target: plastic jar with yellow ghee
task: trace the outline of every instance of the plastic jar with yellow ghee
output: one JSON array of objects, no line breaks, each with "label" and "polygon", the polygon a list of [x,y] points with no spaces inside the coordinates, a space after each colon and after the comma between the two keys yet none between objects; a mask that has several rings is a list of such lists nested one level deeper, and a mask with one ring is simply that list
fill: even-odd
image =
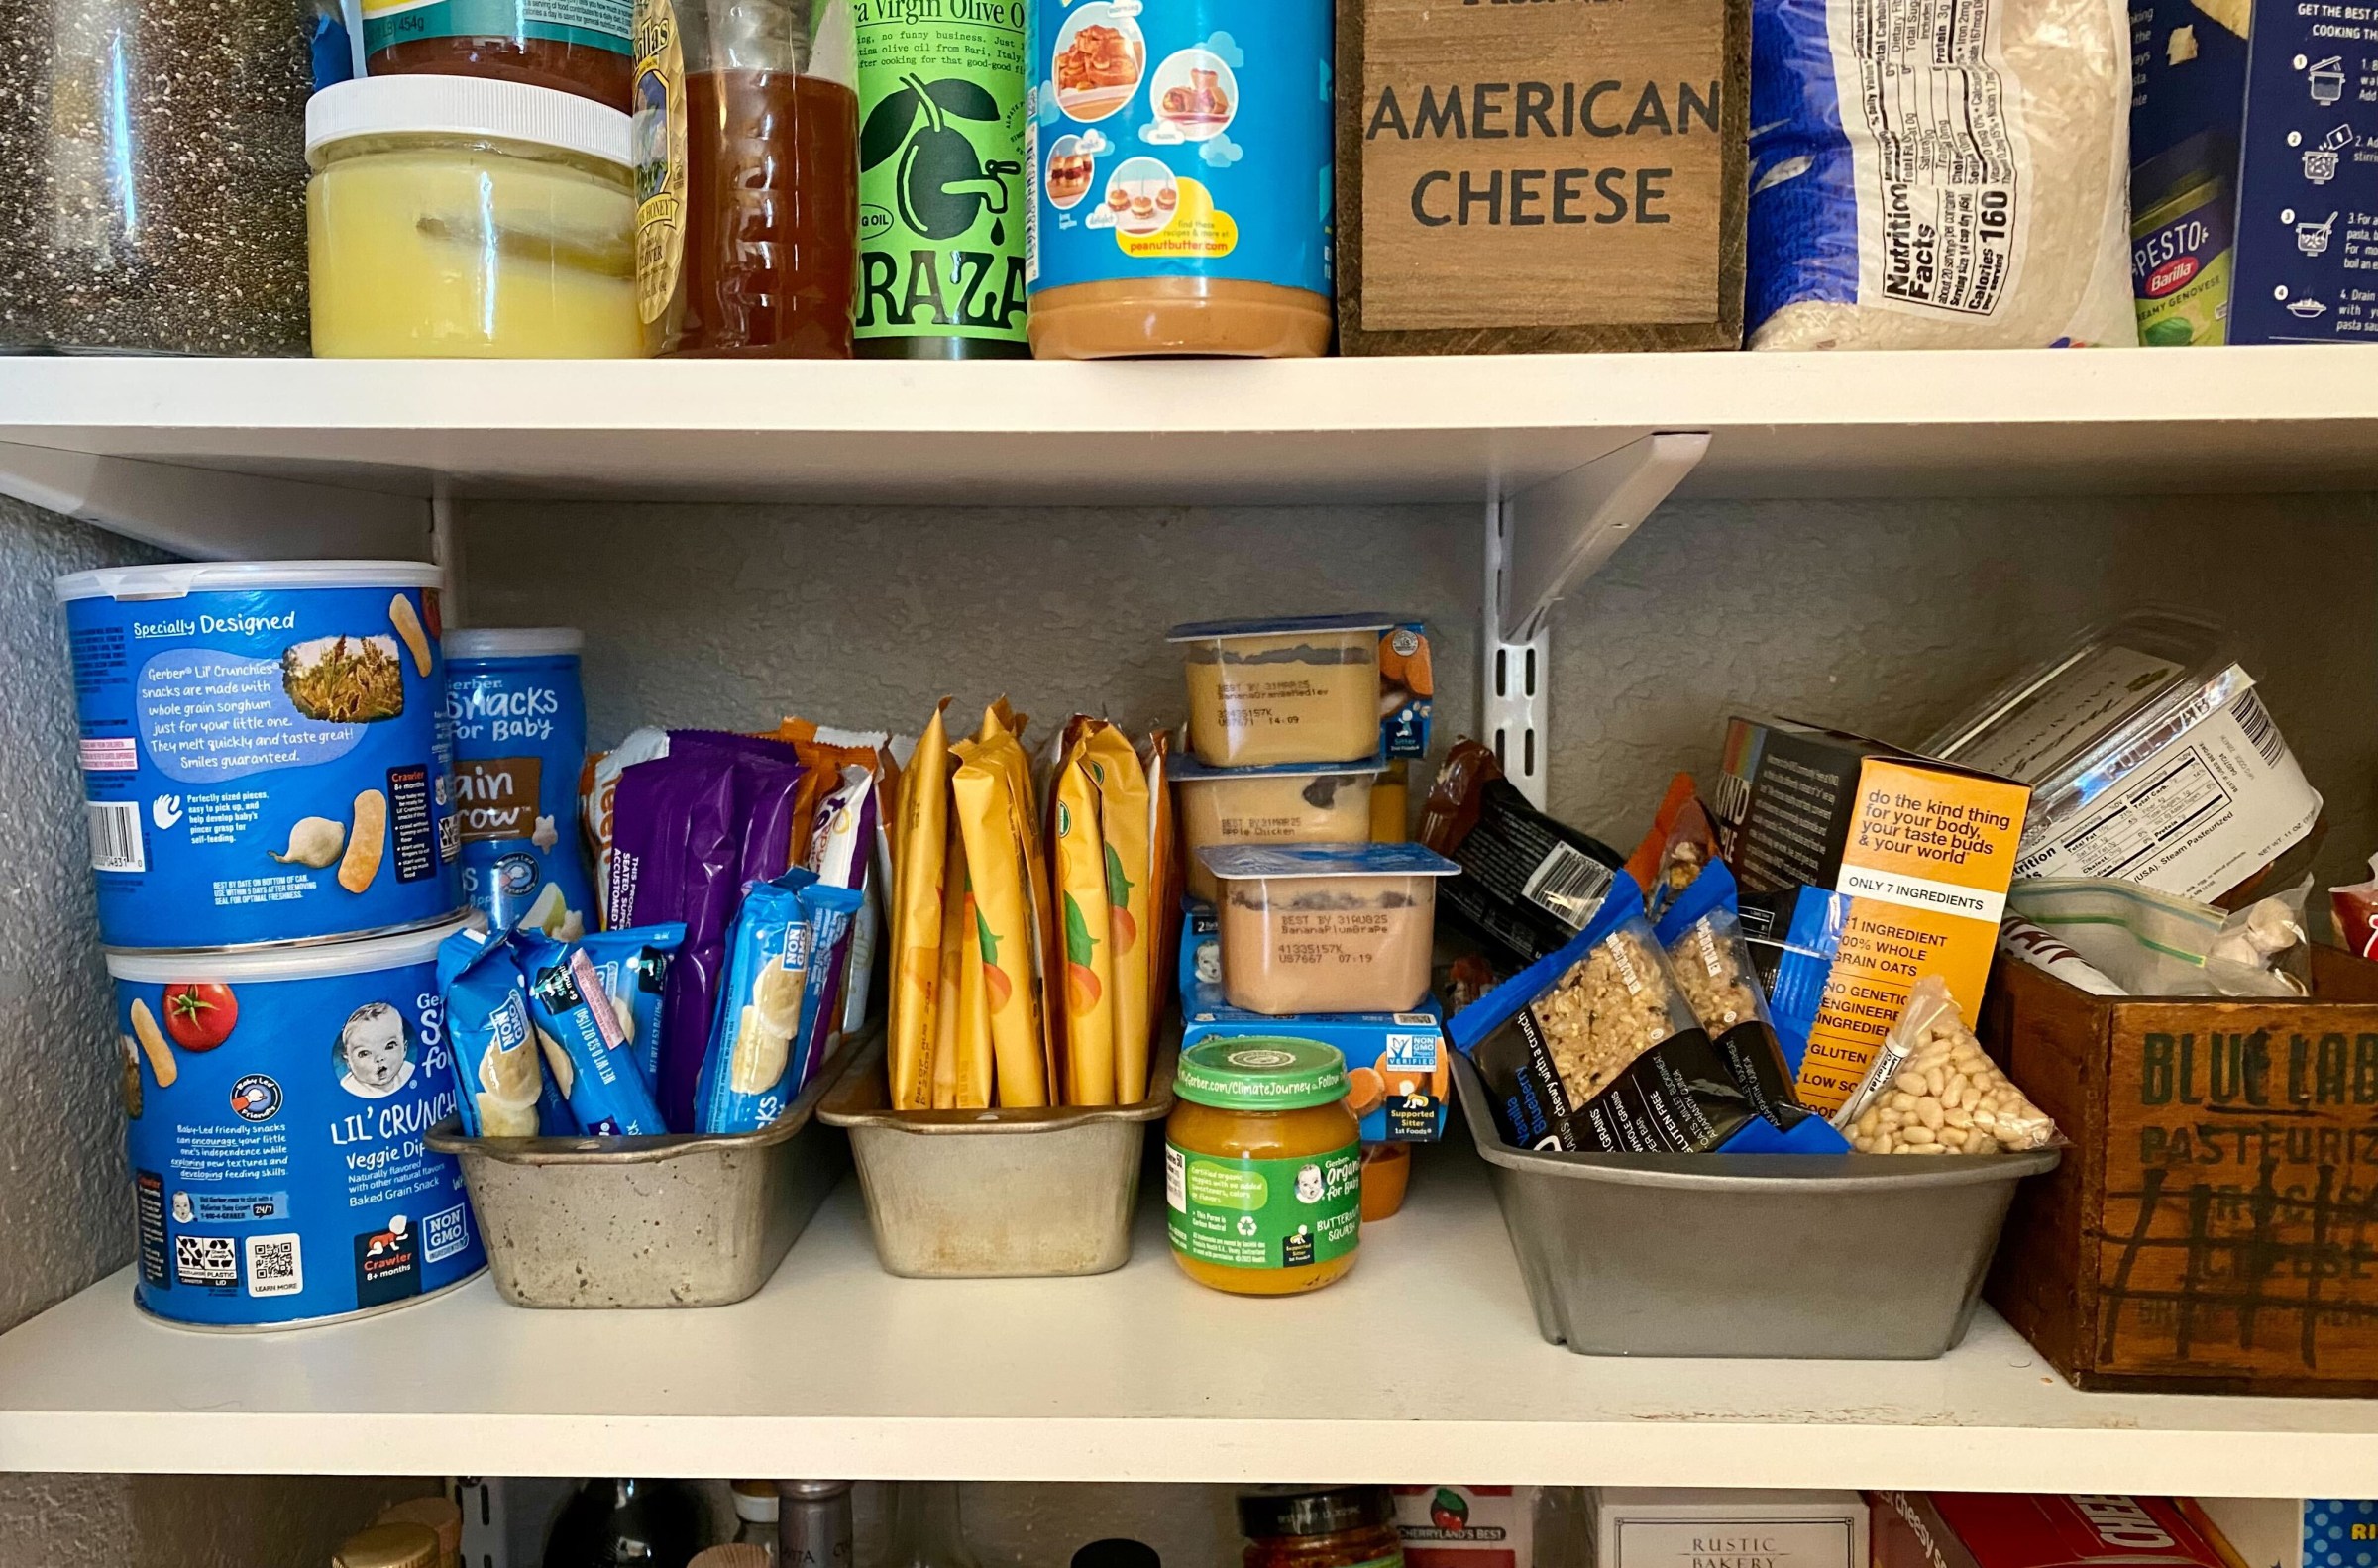
[{"label": "plastic jar with yellow ghee", "polygon": [[1165,1156],[1167,1223],[1173,1257],[1188,1276],[1215,1289],[1242,1295],[1287,1295],[1323,1288],[1352,1269],[1360,1242],[1360,1151],[1357,1121],[1344,1102],[1348,1085],[1343,1058],[1333,1046],[1295,1037],[1245,1036],[1200,1041],[1181,1052],[1174,1085],[1177,1102],[1167,1121]]},{"label": "plastic jar with yellow ghee", "polygon": [[1026,160],[1034,220],[1027,251],[1030,348],[1042,360],[1167,355],[1309,357],[1326,353],[1332,329],[1333,0],[1170,0],[1163,6],[1085,0],[1032,5]]},{"label": "plastic jar with yellow ghee", "polygon": [[629,116],[584,97],[516,82],[460,76],[392,75],[338,83],[314,95],[307,107],[308,222],[313,354],[321,357],[604,358],[641,356],[634,264],[635,200],[630,169]]}]

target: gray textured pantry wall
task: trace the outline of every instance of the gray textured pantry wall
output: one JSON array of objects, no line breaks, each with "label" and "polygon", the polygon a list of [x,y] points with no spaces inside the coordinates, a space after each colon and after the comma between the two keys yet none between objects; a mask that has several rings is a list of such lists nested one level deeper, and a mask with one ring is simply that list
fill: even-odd
[{"label": "gray textured pantry wall", "polygon": [[[153,552],[52,514],[0,500],[0,1330],[5,1330],[129,1261],[132,1238],[110,999],[98,948],[75,763],[72,686],[51,579],[67,571],[159,559]],[[420,1490],[399,1482],[0,1474],[0,1568],[317,1568],[340,1536],[368,1519],[384,1500]]]},{"label": "gray textured pantry wall", "polygon": [[[466,573],[473,623],[582,626],[592,740],[606,745],[635,724],[763,726],[782,713],[915,732],[938,695],[955,691],[961,718],[1003,690],[1045,725],[1082,706],[1138,725],[1179,716],[1181,677],[1161,630],[1181,619],[1378,607],[1423,615],[1434,624],[1440,736],[1461,733],[1475,712],[1480,509],[1466,506],[1285,509],[948,509],[488,503],[466,509]],[[2200,606],[2226,619],[2274,713],[2329,806],[2324,880],[2351,880],[2378,831],[2378,496],[2294,496],[1672,503],[1555,612],[1550,689],[1552,804],[1557,814],[1627,848],[1641,832],[1670,772],[1711,768],[1728,711],[1781,712],[1909,743],[2094,619],[2155,600]]]}]

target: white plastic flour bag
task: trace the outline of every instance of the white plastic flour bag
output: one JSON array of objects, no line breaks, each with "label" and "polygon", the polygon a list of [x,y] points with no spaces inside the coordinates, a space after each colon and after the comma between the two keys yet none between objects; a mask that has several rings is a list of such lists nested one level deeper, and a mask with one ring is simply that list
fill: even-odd
[{"label": "white plastic flour bag", "polygon": [[1755,350],[2037,347],[2136,343],[2127,252],[2128,116],[2131,87],[2128,18],[2122,0],[1754,0],[1748,308]]}]

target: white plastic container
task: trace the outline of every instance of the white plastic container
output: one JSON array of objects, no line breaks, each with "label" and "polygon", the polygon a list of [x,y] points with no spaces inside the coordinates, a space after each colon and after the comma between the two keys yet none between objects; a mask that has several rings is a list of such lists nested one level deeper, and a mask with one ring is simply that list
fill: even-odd
[{"label": "white plastic container", "polygon": [[1173,627],[1167,641],[1183,647],[1189,703],[1189,744],[1199,760],[1213,767],[1245,767],[1300,763],[1347,763],[1372,758],[1380,750],[1381,696],[1378,642],[1397,625],[1393,617],[1377,614],[1348,615],[1187,623]]},{"label": "white plastic container", "polygon": [[1270,1016],[1305,1013],[1405,1012],[1419,1005],[1429,990],[1437,879],[1459,874],[1458,864],[1418,844],[1360,844],[1278,847],[1240,845],[1206,849],[1197,855],[1222,886],[1218,903],[1225,997],[1232,1006]]},{"label": "white plastic container", "polygon": [[1211,903],[1219,896],[1216,882],[1196,855],[1199,850],[1233,844],[1286,845],[1316,843],[1360,843],[1371,839],[1370,806],[1374,784],[1386,765],[1378,759],[1355,765],[1304,763],[1245,769],[1215,769],[1193,758],[1179,758],[1171,768],[1183,843],[1189,854],[1185,883],[1191,895]]}]

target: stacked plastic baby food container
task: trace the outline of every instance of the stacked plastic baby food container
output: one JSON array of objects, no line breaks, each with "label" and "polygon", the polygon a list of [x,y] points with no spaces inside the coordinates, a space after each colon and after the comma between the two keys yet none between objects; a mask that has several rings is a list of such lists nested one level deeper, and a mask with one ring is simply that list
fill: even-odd
[{"label": "stacked plastic baby food container", "polygon": [[463,923],[435,567],[410,561],[160,565],[80,573],[58,579],[76,677],[79,750],[100,932],[114,986],[138,1220],[137,1303],[162,1320],[214,1329],[270,1328],[331,1320],[408,1304],[469,1279],[486,1262],[456,1162],[422,1143],[455,1098],[433,954]]},{"label": "stacked plastic baby food container", "polygon": [[[1282,1057],[1302,1066],[1294,1080],[1342,1075],[1350,1142],[1360,1141],[1360,1212],[1373,1220],[1394,1213],[1403,1200],[1410,1142],[1434,1140],[1442,1132],[1448,1080],[1430,978],[1437,879],[1457,873],[1456,864],[1404,839],[1400,787],[1381,788],[1396,756],[1425,752],[1430,680],[1422,628],[1389,614],[1182,624],[1169,637],[1185,654],[1190,754],[1174,772],[1190,897],[1180,959],[1185,1025],[1179,1096],[1214,1109],[1243,1109]],[[1243,1225],[1215,1226],[1198,1213],[1213,1151],[1176,1146],[1168,1148],[1168,1220],[1176,1252],[1191,1263],[1249,1271],[1329,1263],[1307,1249],[1336,1232],[1287,1207],[1257,1217],[1284,1234],[1244,1239]],[[1210,1266],[1191,1273],[1214,1284]]]}]

